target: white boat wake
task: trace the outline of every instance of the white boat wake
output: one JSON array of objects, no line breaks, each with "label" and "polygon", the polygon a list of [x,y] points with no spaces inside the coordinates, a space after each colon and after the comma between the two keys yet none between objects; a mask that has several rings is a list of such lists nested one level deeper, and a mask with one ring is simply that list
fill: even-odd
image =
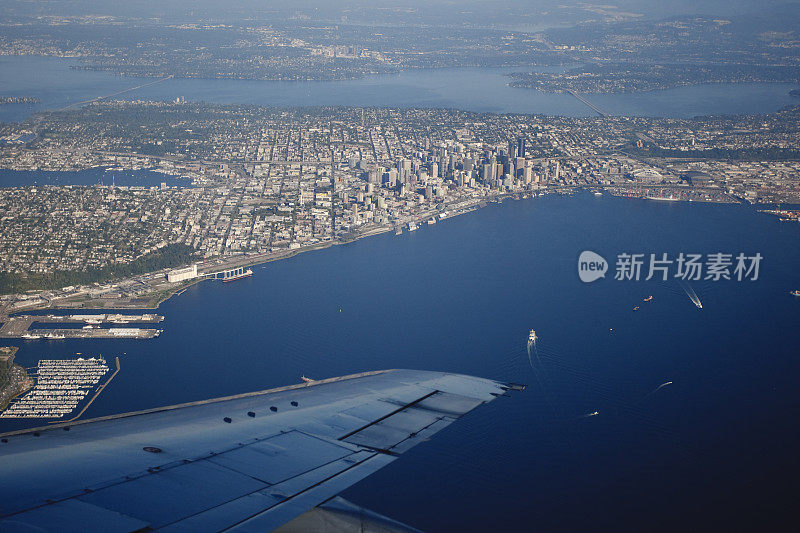
[{"label": "white boat wake", "polygon": [[647,394],[644,398],[646,398],[654,394],[663,388],[673,383],[672,381],[668,381],[668,382],[663,383]]},{"label": "white boat wake", "polygon": [[532,370],[535,370],[534,367],[532,360],[532,354],[535,349],[536,349],[536,345],[535,340],[533,341],[529,340],[527,346],[527,351],[529,362],[530,365]]},{"label": "white boat wake", "polygon": [[696,293],[687,282],[683,280],[679,280],[680,285],[694,304],[695,304],[697,308],[701,309],[703,308],[702,303]]}]

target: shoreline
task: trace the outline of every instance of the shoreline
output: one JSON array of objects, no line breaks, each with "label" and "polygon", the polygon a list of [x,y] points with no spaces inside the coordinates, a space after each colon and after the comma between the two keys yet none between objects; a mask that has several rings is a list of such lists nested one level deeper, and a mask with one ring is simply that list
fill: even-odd
[{"label": "shoreline", "polygon": [[6,367],[4,372],[7,383],[0,389],[0,412],[4,411],[13,400],[30,390],[35,384],[35,379],[28,375],[27,370],[22,366],[14,362],[14,358],[19,349],[17,346],[4,346],[0,348],[0,355],[3,363]]},{"label": "shoreline", "polygon": [[[228,261],[214,265],[213,268],[229,269],[239,267],[251,267],[294,257],[306,252],[325,249],[333,246],[350,244],[365,238],[386,233],[407,226],[408,222],[421,222],[434,217],[443,212],[438,210],[421,214],[413,220],[391,225],[383,225],[360,232],[346,240],[334,239],[295,249],[259,255],[254,257],[242,256],[232,258]],[[16,311],[6,313],[0,312],[0,321],[15,315],[51,309],[64,310],[115,311],[136,309],[143,310],[157,310],[162,303],[176,296],[180,295],[193,286],[203,282],[207,278],[197,278],[178,283],[173,289],[152,292],[148,303],[139,305],[135,303],[124,305],[112,304],[108,306],[85,306],[63,305],[43,305],[36,305]],[[517,197],[516,193],[481,197],[476,199],[468,205],[448,215],[445,219],[469,213],[478,209],[488,202],[501,200],[511,197]],[[129,277],[111,282],[112,284],[125,282]],[[156,271],[145,275],[157,275],[160,271]],[[80,303],[73,300],[63,304]]]},{"label": "shoreline", "polygon": [[[306,252],[325,249],[333,246],[350,244],[364,238],[382,234],[408,226],[411,221],[421,227],[426,221],[448,212],[437,208],[431,211],[427,211],[411,219],[389,225],[382,225],[353,234],[349,234],[343,239],[333,239],[294,249],[253,256],[241,255],[213,265],[213,269],[228,269],[240,267],[252,267],[294,257]],[[179,296],[193,286],[203,282],[207,278],[197,278],[177,283],[175,287],[153,291],[142,296],[139,300],[147,298],[147,303],[110,301],[108,305],[91,305],[101,298],[74,300],[69,297],[61,298],[67,300],[60,304],[51,303],[31,306],[16,311],[6,312],[0,311],[0,321],[15,315],[52,309],[58,310],[111,311],[133,310],[157,310],[161,304],[174,297]],[[448,214],[443,220],[470,213],[484,207],[490,203],[500,203],[509,198],[521,199],[529,193],[531,199],[550,194],[571,194],[582,191],[590,193],[598,187],[576,187],[562,186],[551,189],[542,189],[525,194],[517,192],[483,196],[471,199],[467,204]],[[733,201],[723,202],[711,200],[694,200],[655,198],[623,195],[612,187],[600,187],[604,193],[616,198],[635,199],[652,202],[662,200],[667,204],[675,202],[688,203],[720,203],[726,205],[734,205],[742,202]],[[144,275],[154,276],[172,269],[164,269]],[[111,282],[112,285],[122,283],[131,278],[125,278]],[[457,204],[466,203],[462,201]]]}]

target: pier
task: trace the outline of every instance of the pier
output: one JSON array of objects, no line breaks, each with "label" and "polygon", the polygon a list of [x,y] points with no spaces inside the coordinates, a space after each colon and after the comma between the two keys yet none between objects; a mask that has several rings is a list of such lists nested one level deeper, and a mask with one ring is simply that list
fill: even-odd
[{"label": "pier", "polygon": [[[145,339],[156,337],[163,331],[159,329],[134,327],[138,324],[154,324],[164,321],[163,316],[153,314],[135,315],[105,314],[85,314],[79,315],[21,315],[9,317],[0,329],[0,338],[16,338],[30,340],[42,339],[57,340],[65,339],[110,338]],[[83,325],[79,328],[33,328],[33,324],[58,324]],[[104,324],[123,325],[126,327],[100,327]]]},{"label": "pier", "polygon": [[219,279],[226,281],[249,276],[253,273],[251,269],[242,266],[214,272],[201,274],[201,276],[211,279]]}]

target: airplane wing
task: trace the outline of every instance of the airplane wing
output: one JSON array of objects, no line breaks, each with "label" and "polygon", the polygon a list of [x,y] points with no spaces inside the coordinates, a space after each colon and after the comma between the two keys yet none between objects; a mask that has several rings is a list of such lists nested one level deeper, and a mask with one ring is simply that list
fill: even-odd
[{"label": "airplane wing", "polygon": [[125,531],[148,530],[179,531],[270,531],[327,501],[478,406],[519,387],[462,375],[423,371],[393,370],[363,373],[246,394],[3,434],[0,438],[0,531]]}]

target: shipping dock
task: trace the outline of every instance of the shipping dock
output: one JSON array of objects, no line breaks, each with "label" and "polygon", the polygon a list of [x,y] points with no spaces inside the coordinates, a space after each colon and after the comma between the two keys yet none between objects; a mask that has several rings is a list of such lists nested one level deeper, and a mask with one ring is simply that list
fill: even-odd
[{"label": "shipping dock", "polygon": [[[154,328],[146,328],[138,327],[139,324],[147,325],[159,323],[165,320],[163,316],[153,314],[135,315],[107,314],[75,314],[73,315],[22,315],[9,317],[0,329],[0,338],[16,338],[28,340],[53,340],[99,338],[149,339],[159,336],[163,330]],[[50,327],[31,327],[35,324],[65,324],[73,327],[54,328]],[[107,327],[112,325],[125,327]]]}]

